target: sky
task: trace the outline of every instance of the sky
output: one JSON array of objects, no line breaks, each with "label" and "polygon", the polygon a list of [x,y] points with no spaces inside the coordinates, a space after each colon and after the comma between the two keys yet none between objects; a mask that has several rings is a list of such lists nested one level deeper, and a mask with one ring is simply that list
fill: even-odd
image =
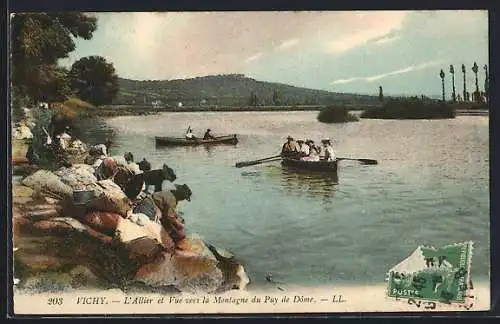
[{"label": "sky", "polygon": [[482,89],[484,82],[484,65],[488,63],[488,16],[486,11],[360,11],[274,12],[181,12],[96,13],[99,26],[91,40],[76,40],[76,49],[62,64],[68,66],[81,57],[92,55],[102,56],[113,64],[120,77],[138,80],[168,80],[220,74],[241,73],[258,80],[284,83],[304,87],[338,92],[378,94],[378,87],[382,86],[385,94],[441,95],[440,69],[444,69],[447,95],[451,94],[451,78],[449,66],[454,64],[457,93],[462,91],[461,65],[466,64],[468,89],[474,85],[474,77],[471,69],[474,61],[480,66],[479,83]]}]

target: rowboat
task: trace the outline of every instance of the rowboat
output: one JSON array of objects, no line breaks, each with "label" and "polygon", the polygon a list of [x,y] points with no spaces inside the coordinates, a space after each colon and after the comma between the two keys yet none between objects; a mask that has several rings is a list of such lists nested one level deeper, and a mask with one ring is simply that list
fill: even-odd
[{"label": "rowboat", "polygon": [[297,169],[309,171],[320,172],[324,172],[337,173],[337,161],[307,161],[283,157],[281,162],[282,166]]},{"label": "rowboat", "polygon": [[238,143],[238,140],[236,134],[231,135],[221,136],[209,140],[197,139],[191,139],[171,137],[155,137],[155,141],[156,145],[165,146],[189,146],[206,145],[210,145],[225,144],[234,145]]}]

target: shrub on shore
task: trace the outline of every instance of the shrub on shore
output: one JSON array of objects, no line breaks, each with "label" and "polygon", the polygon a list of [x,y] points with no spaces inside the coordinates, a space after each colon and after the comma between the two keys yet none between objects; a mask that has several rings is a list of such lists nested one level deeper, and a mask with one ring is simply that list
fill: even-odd
[{"label": "shrub on shore", "polygon": [[350,111],[344,106],[329,106],[321,109],[317,117],[318,121],[325,123],[341,123],[357,121],[360,120],[355,116],[348,112]]},{"label": "shrub on shore", "polygon": [[361,114],[361,118],[378,119],[442,119],[455,118],[455,108],[448,104],[443,102],[415,101],[390,101],[381,107],[371,108],[366,110]]}]

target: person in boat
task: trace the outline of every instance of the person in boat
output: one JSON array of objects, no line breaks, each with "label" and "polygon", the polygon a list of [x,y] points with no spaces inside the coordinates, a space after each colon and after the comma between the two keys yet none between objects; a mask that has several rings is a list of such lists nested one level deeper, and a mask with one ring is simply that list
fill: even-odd
[{"label": "person in boat", "polygon": [[309,155],[310,151],[309,145],[302,140],[298,140],[297,142],[298,146],[298,149],[300,157],[304,157]]},{"label": "person in boat", "polygon": [[333,148],[332,143],[330,139],[324,139],[323,141],[322,139],[323,147],[323,153],[324,151],[323,159],[321,160],[328,161],[334,161],[336,160],[336,156]]},{"label": "person in boat", "polygon": [[319,156],[321,152],[321,147],[315,144],[314,141],[309,139],[305,142],[308,143],[310,149],[310,153],[309,156]]},{"label": "person in boat", "polygon": [[197,138],[194,136],[192,128],[189,126],[186,132],[185,136],[187,140],[193,140]]},{"label": "person in boat", "polygon": [[309,153],[308,155],[301,158],[301,160],[308,161],[319,161],[319,151],[316,145],[314,145],[314,141],[313,141],[309,139],[304,142],[308,145],[309,149]]},{"label": "person in boat", "polygon": [[296,143],[292,137],[288,135],[287,140],[288,141],[284,143],[282,148],[281,155],[283,157],[291,158],[295,159],[298,158],[299,154],[298,148]]},{"label": "person in boat", "polygon": [[211,134],[211,129],[207,129],[204,135],[203,140],[211,140],[215,139],[215,135],[214,137],[212,133]]}]

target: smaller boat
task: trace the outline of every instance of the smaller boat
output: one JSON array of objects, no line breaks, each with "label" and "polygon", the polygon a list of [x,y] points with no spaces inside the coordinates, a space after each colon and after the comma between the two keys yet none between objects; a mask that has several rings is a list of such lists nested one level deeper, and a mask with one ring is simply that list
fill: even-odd
[{"label": "smaller boat", "polygon": [[337,173],[337,161],[307,161],[289,158],[283,157],[281,162],[282,166],[297,169],[309,171],[320,172],[324,172]]},{"label": "smaller boat", "polygon": [[232,134],[234,135],[230,135],[215,137],[215,139],[204,140],[202,139],[191,139],[171,137],[155,137],[155,141],[156,145],[163,146],[186,146],[209,145],[215,145],[220,144],[237,145],[238,141],[236,134]]}]

